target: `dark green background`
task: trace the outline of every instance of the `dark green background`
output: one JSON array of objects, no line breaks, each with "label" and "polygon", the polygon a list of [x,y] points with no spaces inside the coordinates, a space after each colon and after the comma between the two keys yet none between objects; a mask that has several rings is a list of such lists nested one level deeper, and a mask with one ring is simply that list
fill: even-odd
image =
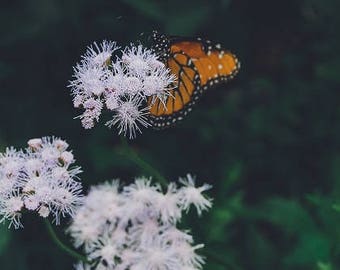
[{"label": "dark green background", "polygon": [[[200,36],[220,42],[238,55],[242,63],[241,71],[233,82],[208,91],[191,115],[175,128],[159,132],[148,129],[131,144],[135,150],[168,178],[174,180],[188,172],[195,174],[200,183],[207,182],[215,186],[209,193],[214,199],[214,208],[199,219],[193,214],[181,226],[192,226],[196,241],[206,243],[207,264],[203,269],[260,270],[268,269],[309,270],[340,270],[340,88],[340,21],[338,0],[293,0],[279,1],[267,0],[159,1],[123,0],[119,1],[87,0],[70,1],[62,0],[2,0],[0,14],[0,141],[1,149],[8,145],[23,147],[29,138],[50,135],[62,136],[69,142],[79,165],[85,169],[82,178],[86,187],[104,180],[119,177],[127,183],[136,175],[147,174],[119,154],[119,136],[99,123],[93,130],[85,131],[74,117],[81,112],[74,110],[67,85],[72,73],[72,67],[90,43],[104,39],[115,40],[124,45],[142,38],[154,29],[173,35]],[[24,215],[25,228],[21,230],[7,230],[6,226],[0,226],[0,269],[10,270],[69,269],[75,261],[60,251],[52,244],[40,219],[32,215]],[[59,234],[66,225],[65,220]]]}]

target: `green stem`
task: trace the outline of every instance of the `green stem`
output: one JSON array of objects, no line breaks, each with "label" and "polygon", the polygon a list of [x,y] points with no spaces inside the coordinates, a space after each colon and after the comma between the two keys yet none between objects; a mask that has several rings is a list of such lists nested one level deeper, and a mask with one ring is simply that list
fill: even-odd
[{"label": "green stem", "polygon": [[124,151],[123,150],[123,154],[143,170],[153,176],[165,187],[167,186],[168,182],[166,178],[156,169],[148,163],[141,158],[140,157],[128,144],[125,138],[121,136],[121,139]]},{"label": "green stem", "polygon": [[53,227],[49,221],[47,220],[49,219],[44,219],[45,224],[48,232],[51,238],[58,247],[63,251],[70,255],[70,256],[75,258],[85,263],[90,263],[85,256],[82,255],[78,253],[74,250],[70,248],[62,242],[61,241],[56,234],[56,233],[53,228]]}]

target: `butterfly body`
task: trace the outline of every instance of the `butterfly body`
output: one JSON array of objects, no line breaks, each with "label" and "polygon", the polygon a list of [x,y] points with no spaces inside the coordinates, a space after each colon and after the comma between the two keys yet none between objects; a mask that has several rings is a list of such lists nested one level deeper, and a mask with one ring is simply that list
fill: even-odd
[{"label": "butterfly body", "polygon": [[232,79],[237,73],[241,65],[235,55],[225,50],[218,44],[212,44],[209,40],[195,39],[187,39],[179,37],[166,37],[155,32],[153,36],[155,44],[154,50],[158,54],[160,58],[176,77],[177,81],[170,91],[170,95],[166,100],[165,105],[159,100],[152,104],[150,108],[150,122],[156,128],[164,128],[172,125],[181,120],[191,111],[193,106],[204,92],[215,85]]}]

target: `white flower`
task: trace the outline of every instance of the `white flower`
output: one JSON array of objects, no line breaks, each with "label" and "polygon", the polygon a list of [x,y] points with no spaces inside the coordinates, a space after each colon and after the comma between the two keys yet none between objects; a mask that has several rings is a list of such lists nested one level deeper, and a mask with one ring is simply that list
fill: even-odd
[{"label": "white flower", "polygon": [[32,149],[37,149],[41,146],[42,142],[41,138],[33,138],[35,139],[31,139],[27,142],[29,147],[34,148]]},{"label": "white flower", "polygon": [[5,153],[0,153],[0,167],[2,174],[4,174],[7,178],[11,178],[16,179],[19,173],[19,172],[23,165],[22,163],[23,161],[22,152],[16,150],[12,147],[8,148],[7,147]]},{"label": "white flower", "polygon": [[36,211],[41,216],[45,218],[51,214],[58,225],[61,216],[73,215],[77,207],[82,203],[81,186],[80,182],[77,182],[78,175],[81,171],[79,167],[70,167],[74,162],[74,158],[71,151],[67,151],[68,145],[66,141],[53,137],[44,137],[39,139],[32,139],[28,141],[28,147],[24,150],[17,151],[13,148],[7,148],[6,153],[0,153],[0,216],[2,216],[1,222],[7,220],[17,228],[22,226],[20,222],[21,210],[25,208],[30,211]]},{"label": "white flower", "polygon": [[85,62],[91,65],[102,66],[108,63],[110,60],[113,52],[118,49],[116,42],[108,41],[104,40],[103,42],[98,45],[95,41],[92,45],[88,46],[87,50],[84,56],[82,57],[84,62]]},{"label": "white flower", "polygon": [[55,140],[54,138],[53,145],[61,152],[67,149],[69,145],[66,141],[62,140],[63,139],[56,138]]},{"label": "white flower", "polygon": [[106,83],[107,91],[116,95],[117,96],[123,95],[126,93],[126,89],[124,89],[125,80],[127,76],[126,69],[122,63],[122,62],[118,60],[115,62],[110,63],[112,67],[112,71],[109,75],[106,81]]},{"label": "white flower", "polygon": [[86,129],[92,129],[103,111],[104,105],[112,114],[112,120],[105,123],[109,127],[117,126],[119,134],[135,138],[137,132],[141,132],[141,127],[147,127],[151,126],[147,119],[149,112],[149,106],[158,100],[165,106],[166,101],[170,94],[170,90],[174,87],[175,77],[165,65],[159,61],[158,57],[153,51],[146,48],[141,45],[135,46],[133,44],[121,51],[121,57],[117,56],[113,59],[112,54],[118,49],[115,42],[104,41],[101,45],[94,44],[88,48],[84,56],[82,56],[83,60],[74,67],[74,79],[70,81],[71,92],[73,96],[74,107],[84,109],[83,113],[78,117],[81,121],[82,126]]},{"label": "white flower", "polygon": [[18,190],[13,190],[12,193],[0,198],[0,216],[1,214],[2,218],[0,221],[0,223],[6,221],[4,220],[8,220],[10,221],[9,226],[9,228],[13,225],[16,229],[23,226],[22,225],[20,220],[21,216],[21,212],[20,212],[24,205],[20,194]]},{"label": "white flower", "polygon": [[71,152],[67,151],[65,151],[61,153],[60,157],[63,161],[66,164],[70,164],[74,162],[74,156]]},{"label": "white flower", "polygon": [[14,188],[18,186],[17,180],[6,177],[2,177],[0,180],[0,192],[1,196],[7,195],[7,194],[11,193]]},{"label": "white flower", "polygon": [[44,165],[44,163],[41,159],[36,157],[34,155],[31,157],[28,156],[25,162],[25,165],[24,165],[26,169],[29,173],[37,173],[41,172],[42,169]]},{"label": "white flower", "polygon": [[139,109],[140,104],[141,106],[142,99],[137,97],[138,98],[132,98],[124,102],[116,109],[116,114],[112,117],[114,118],[105,124],[110,127],[116,125],[118,126],[119,134],[124,134],[125,136],[129,133],[129,138],[131,139],[136,137],[136,131],[141,132],[140,125],[146,127],[150,126],[147,120],[148,108]]},{"label": "white flower", "polygon": [[51,170],[51,174],[52,178],[61,183],[66,182],[70,179],[71,176],[70,175],[68,170],[64,167],[58,167],[60,166],[56,167]]},{"label": "white flower", "polygon": [[158,185],[152,185],[150,177],[149,179],[147,178],[141,177],[135,179],[135,182],[128,186],[124,187],[124,195],[136,204],[141,204],[146,206],[152,204],[158,194],[160,190],[160,186]]},{"label": "white flower", "polygon": [[160,233],[161,233],[161,227],[160,227],[158,222],[156,219],[148,218],[149,219],[145,219],[145,221],[141,223],[137,223],[136,225],[129,229],[129,236],[132,242],[137,240],[139,245],[142,246],[150,246],[155,240],[155,238],[158,238]]},{"label": "white flower", "polygon": [[128,68],[129,74],[139,76],[143,76],[147,75],[150,71],[150,70],[154,68],[155,64],[159,62],[157,57],[151,50],[147,49],[141,45],[136,46],[132,45],[131,46],[127,48],[123,51],[122,60],[126,65]]},{"label": "white flower", "polygon": [[158,212],[163,223],[167,224],[168,223],[174,223],[181,218],[181,210],[179,206],[179,197],[177,191],[176,186],[173,182],[168,185],[168,189],[166,194],[159,194],[157,201],[154,205],[155,208]]},{"label": "white flower", "polygon": [[169,94],[168,90],[170,90],[176,79],[176,77],[172,74],[171,74],[169,69],[168,69],[163,65],[153,71],[150,75],[145,77],[144,82],[144,92],[146,96],[151,96],[153,95],[157,97],[161,96],[168,96]]},{"label": "white flower", "polygon": [[60,153],[57,149],[52,146],[46,146],[48,147],[44,147],[44,148],[41,152],[41,156],[43,161],[45,161],[49,162],[49,161],[53,162],[57,162],[58,158],[60,157]]},{"label": "white flower", "polygon": [[87,197],[85,197],[83,204],[78,210],[73,218],[73,221],[68,230],[75,239],[75,246],[78,247],[84,244],[86,248],[97,239],[107,224],[116,222],[119,217],[123,214],[119,208],[120,200],[118,193],[118,189],[119,181],[113,181],[110,183],[105,183],[96,187],[92,187]]},{"label": "white flower", "polygon": [[132,96],[138,94],[143,88],[143,81],[139,78],[135,76],[126,76],[123,82],[125,92],[130,95]]},{"label": "white flower", "polygon": [[86,129],[90,129],[94,127],[95,123],[95,121],[92,115],[89,111],[85,111],[81,116],[80,119],[81,117],[81,122],[82,126]]},{"label": "white flower", "polygon": [[113,240],[111,236],[109,231],[105,231],[103,235],[96,240],[92,245],[90,255],[89,253],[89,258],[90,260],[94,260],[98,258],[100,258],[100,262],[110,269],[114,267],[115,266],[117,262],[117,258],[119,254],[116,243]]},{"label": "white flower", "polygon": [[74,244],[77,248],[82,246],[89,260],[93,262],[93,270],[109,270],[113,269],[120,270],[157,270],[161,269],[172,270],[194,270],[201,269],[204,262],[203,258],[194,251],[204,246],[202,244],[194,245],[192,236],[186,231],[182,231],[176,228],[176,222],[180,219],[182,210],[181,203],[182,189],[188,186],[182,187],[178,189],[174,183],[169,184],[167,192],[163,194],[160,185],[152,184],[151,179],[143,177],[135,179],[133,183],[120,190],[118,181],[102,184],[96,187],[92,187],[83,204],[78,210],[68,231],[74,240]]},{"label": "white flower", "polygon": [[93,127],[95,122],[95,121],[99,121],[99,117],[100,117],[103,106],[103,104],[100,99],[88,98],[83,104],[83,105],[85,109],[84,113],[81,115],[77,117],[81,119],[82,124],[85,129],[89,129]]},{"label": "white flower", "polygon": [[55,218],[56,224],[60,224],[60,216],[64,217],[67,215],[74,216],[76,210],[78,206],[82,204],[82,197],[81,193],[82,191],[82,187],[80,183],[74,181],[68,183],[57,186],[55,186],[53,190],[53,194],[51,197],[50,209],[53,213]]},{"label": "white flower", "polygon": [[163,241],[174,244],[176,246],[181,243],[184,242],[189,243],[193,243],[193,237],[189,234],[189,231],[182,231],[175,227],[168,224],[166,225],[165,225],[161,228],[162,232],[161,236],[159,237],[163,238]]},{"label": "white flower", "polygon": [[205,245],[201,244],[195,246],[191,246],[189,243],[185,242],[180,242],[182,243],[175,245],[177,246],[173,246],[173,251],[176,255],[177,258],[180,259],[182,265],[185,265],[191,267],[195,269],[200,269],[202,265],[204,262],[203,258],[197,254],[195,252],[196,249],[203,248],[204,246]]},{"label": "white flower", "polygon": [[117,110],[115,109],[119,108],[120,104],[120,100],[116,93],[110,93],[109,95],[108,93],[106,99],[105,104],[108,109],[112,111]]},{"label": "white flower", "polygon": [[73,104],[75,108],[78,108],[83,105],[83,104],[87,98],[86,95],[85,95],[81,93],[76,93],[76,92],[75,90],[75,95],[73,99]]},{"label": "white flower", "polygon": [[173,254],[172,250],[172,246],[165,242],[160,238],[159,238],[154,241],[150,245],[146,247],[142,247],[141,252],[143,253],[143,257],[133,266],[130,268],[133,270],[147,270],[164,269],[175,270],[180,269],[182,265],[180,260]]},{"label": "white flower", "polygon": [[74,70],[74,79],[70,82],[70,86],[72,89],[72,94],[74,95],[74,99],[78,95],[89,98],[92,96],[98,97],[104,92],[106,84],[106,80],[109,75],[109,72],[107,68],[86,63],[75,65]]},{"label": "white flower", "polygon": [[205,184],[201,187],[196,188],[194,178],[189,174],[188,173],[186,178],[181,178],[180,181],[184,186],[181,190],[180,194],[181,198],[181,202],[183,209],[187,210],[188,212],[190,205],[190,204],[194,204],[196,208],[199,215],[201,215],[202,211],[202,210],[206,210],[209,208],[211,208],[212,204],[211,200],[204,197],[202,193],[202,192],[207,190],[211,188],[211,185]]},{"label": "white flower", "polygon": [[50,209],[46,206],[41,206],[38,212],[41,217],[46,218],[48,217],[50,213]]}]

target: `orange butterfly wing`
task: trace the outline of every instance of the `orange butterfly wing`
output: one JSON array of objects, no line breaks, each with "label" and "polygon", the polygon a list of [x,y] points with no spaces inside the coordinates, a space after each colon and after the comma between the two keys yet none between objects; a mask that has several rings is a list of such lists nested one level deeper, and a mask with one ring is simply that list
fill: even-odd
[{"label": "orange butterfly wing", "polygon": [[176,85],[173,90],[170,90],[170,96],[166,99],[165,107],[159,99],[150,107],[150,113],[155,116],[170,115],[183,109],[183,107],[191,101],[194,90],[195,91],[199,76],[193,64],[190,64],[190,58],[186,54],[180,53],[174,53],[172,58],[168,59],[167,63],[167,67],[171,70],[172,73],[176,75],[177,80]]},{"label": "orange butterfly wing", "polygon": [[207,41],[207,48],[203,47],[201,43],[199,42],[182,41],[174,44],[171,47],[171,51],[174,52],[182,51],[190,57],[194,64],[200,76],[200,85],[203,87],[208,84],[212,85],[213,84],[218,83],[224,80],[231,79],[236,75],[240,68],[240,64],[238,60],[235,55],[228,51],[221,49],[219,44],[213,46],[209,45],[211,41]]},{"label": "orange butterfly wing", "polygon": [[198,39],[188,41],[184,40],[172,41],[169,50],[169,56],[166,60],[166,65],[177,78],[176,84],[166,101],[165,106],[158,99],[153,105],[149,99],[150,109],[150,120],[154,127],[161,128],[171,125],[177,121],[182,119],[187,113],[191,111],[192,106],[205,90],[214,85],[233,78],[237,73],[240,67],[240,64],[236,56],[231,53],[220,48],[220,44],[213,45],[208,41],[202,41]]}]

